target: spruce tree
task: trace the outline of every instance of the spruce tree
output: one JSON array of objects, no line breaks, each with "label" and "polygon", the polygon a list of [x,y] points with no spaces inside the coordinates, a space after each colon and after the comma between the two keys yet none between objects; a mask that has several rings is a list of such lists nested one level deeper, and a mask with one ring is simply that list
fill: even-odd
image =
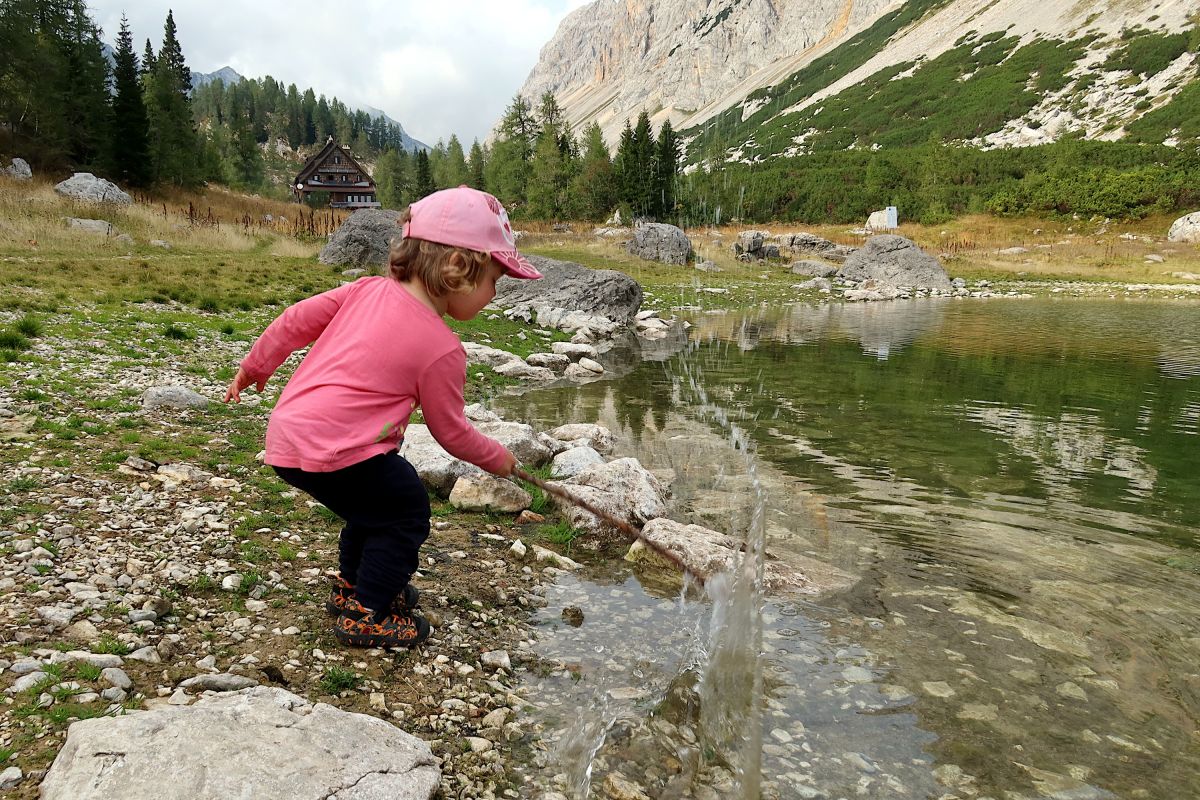
[{"label": "spruce tree", "polygon": [[100,32],[89,16],[83,0],[6,0],[0,3],[0,147],[39,166],[56,169],[70,168],[100,170],[107,155],[111,112],[108,90],[109,72],[100,41]]},{"label": "spruce tree", "polygon": [[71,0],[67,4],[66,27],[62,41],[66,80],[61,94],[68,128],[67,146],[70,163],[77,167],[98,167],[108,152],[111,124],[111,102],[109,93],[110,73],[108,61],[104,58],[99,29],[88,15],[87,8],[83,0]]},{"label": "spruce tree", "polygon": [[611,159],[599,124],[593,121],[584,132],[584,150],[579,171],[572,181],[570,192],[572,216],[595,221],[605,220],[618,201],[616,177]]},{"label": "spruce tree", "polygon": [[375,169],[375,178],[379,202],[387,209],[401,209],[409,203],[408,196],[407,154],[404,150],[388,149],[378,158]]},{"label": "spruce tree", "polygon": [[468,173],[467,184],[473,188],[483,191],[487,191],[487,187],[485,175],[486,165],[486,156],[477,138],[471,148],[468,159]]},{"label": "spruce tree", "polygon": [[423,150],[418,150],[415,159],[415,174],[413,190],[413,200],[418,200],[432,194],[436,189],[432,175],[428,153]]},{"label": "spruce tree", "polygon": [[656,178],[654,165],[655,141],[648,114],[644,109],[639,115],[633,130],[631,161],[627,168],[632,167],[632,174],[627,177],[631,182],[631,191],[630,204],[636,217],[648,217],[653,215],[655,208],[654,202]]},{"label": "spruce tree", "polygon": [[447,145],[446,162],[445,168],[446,174],[445,188],[454,188],[468,183],[468,169],[462,146],[456,135],[452,134]]},{"label": "spruce tree", "polygon": [[148,119],[143,97],[143,90],[138,63],[127,18],[123,15],[117,41],[114,72],[115,94],[113,98],[113,119],[111,149],[114,176],[119,180],[135,186],[143,186],[149,183],[152,174],[148,146]]},{"label": "spruce tree", "polygon": [[617,152],[614,161],[614,167],[616,190],[619,203],[633,210],[635,205],[637,194],[637,168],[634,135],[634,131],[627,119],[619,140]]},{"label": "spruce tree", "polygon": [[675,185],[678,172],[679,150],[678,140],[668,119],[663,124],[659,134],[654,161],[655,176],[654,215],[661,220],[669,219],[675,212]]},{"label": "spruce tree", "polygon": [[157,59],[152,46],[151,42],[148,38],[145,42],[141,65],[141,71],[140,73],[143,78],[152,72],[155,66]]},{"label": "spruce tree", "polygon": [[150,148],[156,181],[183,186],[194,185],[199,179],[199,142],[194,126],[190,96],[191,74],[185,63],[172,14],[169,10],[164,27],[164,40],[152,72],[148,75],[147,109],[150,121]]}]

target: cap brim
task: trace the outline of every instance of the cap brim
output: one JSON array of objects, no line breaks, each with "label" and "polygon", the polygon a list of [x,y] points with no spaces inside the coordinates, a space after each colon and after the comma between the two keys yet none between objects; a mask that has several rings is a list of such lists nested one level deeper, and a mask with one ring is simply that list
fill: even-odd
[{"label": "cap brim", "polygon": [[491,256],[503,267],[505,274],[511,277],[521,279],[539,279],[544,276],[524,257],[515,251],[492,251]]}]

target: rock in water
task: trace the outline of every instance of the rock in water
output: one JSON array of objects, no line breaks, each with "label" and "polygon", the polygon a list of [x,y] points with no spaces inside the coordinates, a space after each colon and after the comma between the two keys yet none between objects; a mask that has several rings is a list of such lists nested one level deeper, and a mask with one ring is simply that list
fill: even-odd
[{"label": "rock in water", "polygon": [[342,711],[326,704],[314,704],[281,688],[258,687],[234,693],[202,698],[193,705],[163,707],[119,717],[103,717],[76,722],[69,727],[67,739],[41,785],[41,800],[222,800],[233,797],[252,797],[258,800],[316,800],[335,796],[341,800],[430,800],[438,790],[441,770],[427,743],[376,717]]},{"label": "rock in water", "polygon": [[330,265],[347,265],[358,267],[371,265],[381,267],[387,264],[391,240],[400,236],[402,230],[397,224],[400,212],[383,209],[360,209],[350,216],[339,228],[321,252],[318,259],[320,263]]}]

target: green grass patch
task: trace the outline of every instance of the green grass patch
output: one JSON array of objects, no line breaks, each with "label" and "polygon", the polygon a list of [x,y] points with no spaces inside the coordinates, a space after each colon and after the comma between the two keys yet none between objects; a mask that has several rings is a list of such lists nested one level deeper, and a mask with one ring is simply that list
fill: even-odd
[{"label": "green grass patch", "polygon": [[119,640],[113,635],[105,632],[93,646],[93,652],[104,654],[110,654],[124,656],[131,652],[130,646]]},{"label": "green grass patch", "polygon": [[565,519],[558,522],[539,526],[536,530],[536,534],[541,538],[558,545],[563,545],[567,547],[568,552],[573,541],[581,535],[582,531],[572,526]]},{"label": "green grass patch", "polygon": [[319,682],[321,689],[330,695],[335,695],[344,691],[357,689],[361,684],[362,679],[357,673],[351,670],[337,666],[329,666],[325,670]]}]

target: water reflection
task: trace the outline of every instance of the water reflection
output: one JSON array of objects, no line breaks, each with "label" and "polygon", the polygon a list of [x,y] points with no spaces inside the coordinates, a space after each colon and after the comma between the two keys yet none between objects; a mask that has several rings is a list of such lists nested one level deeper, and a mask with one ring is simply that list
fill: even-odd
[{"label": "water reflection", "polygon": [[932,299],[881,303],[837,303],[814,306],[793,306],[781,313],[766,311],[750,316],[732,312],[704,315],[694,321],[693,338],[700,341],[733,340],[742,351],[755,349],[764,340],[800,345],[829,340],[849,340],[859,342],[863,353],[884,360],[921,337],[940,328],[945,310],[953,301]]},{"label": "water reflection", "polygon": [[692,374],[755,441],[771,499],[766,521],[769,549],[784,559],[815,559],[859,578],[852,587],[796,614],[767,611],[763,635],[773,683],[764,730],[767,778],[785,796],[1182,797],[1200,795],[1200,673],[1200,573],[1200,447],[1200,378],[1194,370],[1200,308],[1176,304],[1025,302],[879,304],[879,317],[862,306],[797,307],[773,314],[705,316],[693,320],[694,349],[603,383],[503,399],[506,412],[547,426],[567,421],[599,421],[620,432],[624,450],[651,466],[675,470],[676,517],[724,530],[744,524],[748,483],[723,437],[698,413],[682,374]]}]

